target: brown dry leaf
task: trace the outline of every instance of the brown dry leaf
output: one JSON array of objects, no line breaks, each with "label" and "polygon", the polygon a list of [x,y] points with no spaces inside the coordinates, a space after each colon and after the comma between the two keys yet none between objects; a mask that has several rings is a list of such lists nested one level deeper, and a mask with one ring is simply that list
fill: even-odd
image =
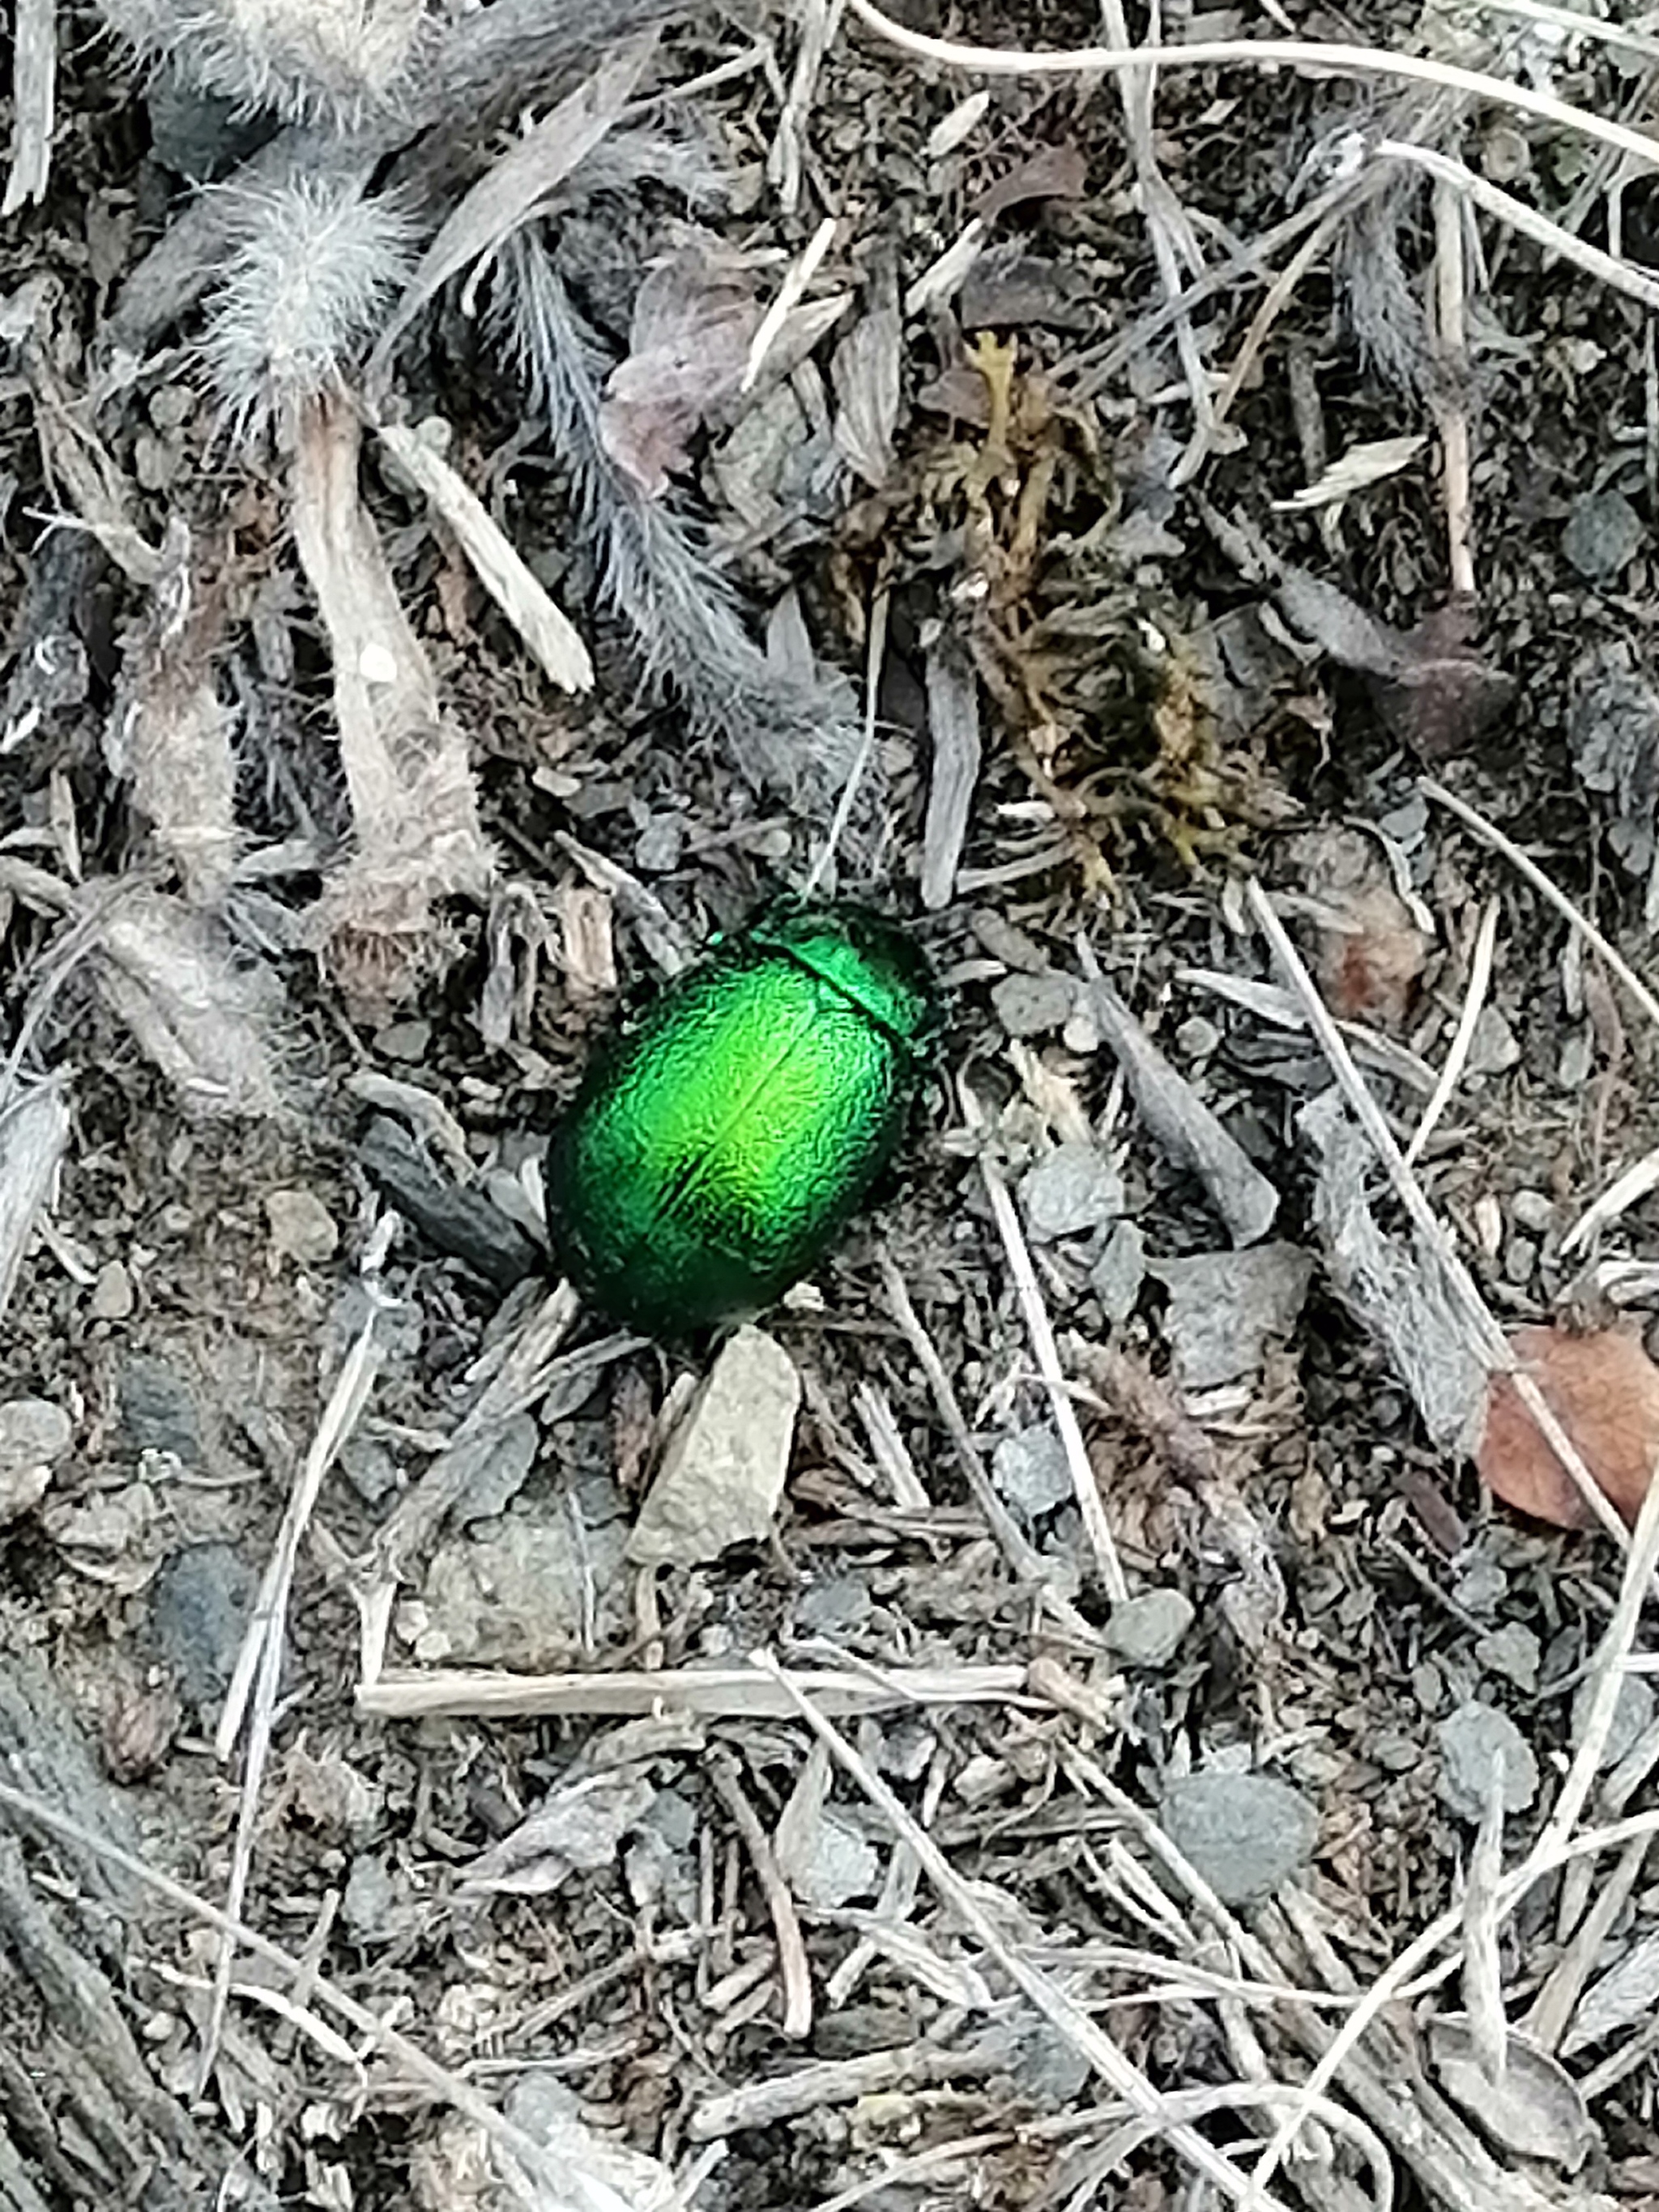
[{"label": "brown dry leaf", "polygon": [[1308,894],[1317,904],[1320,929],[1315,965],[1322,995],[1338,1018],[1395,1028],[1403,1021],[1431,944],[1391,880],[1382,854],[1375,842],[1355,829],[1331,826],[1293,840],[1291,852]]},{"label": "brown dry leaf", "polygon": [[1304,570],[1291,567],[1279,571],[1274,586],[1279,611],[1293,629],[1315,642],[1331,660],[1367,677],[1376,712],[1392,733],[1425,758],[1442,759],[1468,748],[1513,701],[1515,680],[1479,657],[1471,642],[1471,612],[1456,602],[1437,610],[1408,632],[1396,630],[1372,616],[1340,590]]},{"label": "brown dry leaf", "polygon": [[629,356],[614,369],[607,383],[600,417],[601,439],[607,453],[649,497],[658,498],[667,489],[670,475],[688,464],[690,441],[701,424],[737,395],[760,313],[750,287],[739,276],[695,246],[672,257],[647,275],[635,300]]},{"label": "brown dry leaf", "polygon": [[[1544,1325],[1512,1331],[1508,1340],[1607,1497],[1627,1524],[1634,1524],[1659,1457],[1659,1370],[1635,1336],[1612,1330],[1582,1335]],[[1592,1512],[1524,1408],[1510,1381],[1501,1373],[1492,1379],[1484,1430],[1475,1458],[1480,1477],[1495,1494],[1521,1512],[1565,1528],[1591,1526]]]},{"label": "brown dry leaf", "polygon": [[971,211],[987,222],[1012,206],[1040,199],[1077,199],[1082,197],[1087,182],[1087,162],[1082,152],[1073,145],[1058,145],[1043,149],[1017,167],[988,189]]}]

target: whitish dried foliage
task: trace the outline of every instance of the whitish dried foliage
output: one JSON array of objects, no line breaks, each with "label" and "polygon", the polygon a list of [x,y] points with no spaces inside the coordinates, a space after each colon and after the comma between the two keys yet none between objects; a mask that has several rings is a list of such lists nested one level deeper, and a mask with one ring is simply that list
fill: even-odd
[{"label": "whitish dried foliage", "polygon": [[98,0],[104,18],[143,58],[171,66],[198,88],[246,106],[269,108],[293,119],[319,118],[349,125],[369,110],[392,102],[406,85],[428,20],[426,0]]},{"label": "whitish dried foliage", "polygon": [[365,198],[352,179],[314,179],[301,176],[266,192],[231,196],[234,228],[227,275],[213,296],[203,349],[211,380],[234,437],[256,434],[337,382],[342,366],[373,329],[378,310],[406,277],[410,235],[404,217],[392,201]]},{"label": "whitish dried foliage", "polygon": [[280,1102],[270,1029],[283,994],[273,971],[236,953],[222,928],[174,897],[134,887],[112,904],[100,926],[94,967],[100,993],[148,1056],[173,1085],[186,1109],[207,1115],[259,1115],[275,1112]]}]

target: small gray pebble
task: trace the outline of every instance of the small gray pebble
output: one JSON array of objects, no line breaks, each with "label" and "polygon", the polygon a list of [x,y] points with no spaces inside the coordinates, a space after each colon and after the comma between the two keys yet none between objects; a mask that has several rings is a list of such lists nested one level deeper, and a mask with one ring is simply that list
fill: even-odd
[{"label": "small gray pebble", "polygon": [[1221,1032],[1215,1024],[1204,1016],[1194,1015],[1182,1022],[1175,1034],[1175,1042],[1179,1052],[1188,1062],[1206,1060],[1215,1052],[1221,1040]]},{"label": "small gray pebble", "polygon": [[157,1355],[139,1352],[127,1360],[118,1386],[122,1419],[133,1445],[140,1450],[167,1451],[186,1465],[199,1464],[203,1454],[198,1411],[189,1383],[168,1361]]},{"label": "small gray pebble", "polygon": [[150,1589],[150,1616],[154,1634],[186,1701],[198,1706],[212,1703],[228,1685],[247,1626],[255,1592],[255,1577],[239,1554],[225,1543],[211,1542],[185,1547],[163,1563]]},{"label": "small gray pebble", "polygon": [[1540,1783],[1535,1755],[1513,1721],[1499,1711],[1477,1699],[1469,1699],[1437,1724],[1443,1765],[1439,1788],[1442,1799],[1457,1814],[1474,1823],[1483,1817],[1495,1767],[1501,1767],[1503,1808],[1509,1813],[1523,1811],[1534,1802]]},{"label": "small gray pebble", "polygon": [[1090,1284],[1109,1323],[1127,1320],[1136,1306],[1146,1273],[1145,1238],[1137,1223],[1127,1218],[1116,1223],[1091,1272]]},{"label": "small gray pebble", "polygon": [[428,1056],[432,1036],[432,1024],[415,1018],[389,1024],[377,1033],[374,1041],[376,1048],[384,1057],[406,1064],[417,1065],[424,1063]]},{"label": "small gray pebble", "polygon": [[1507,1623],[1479,1638],[1474,1646],[1475,1657],[1483,1668],[1510,1680],[1529,1694],[1537,1686],[1541,1649],[1536,1634],[1519,1624]]},{"label": "small gray pebble", "polygon": [[1233,1773],[1206,1771],[1169,1783],[1163,1796],[1162,1820],[1172,1840],[1225,1904],[1243,1905],[1266,1898],[1309,1861],[1317,1841],[1319,1824],[1316,1808],[1299,1791],[1277,1778],[1255,1772]]},{"label": "small gray pebble", "polygon": [[1452,1595],[1456,1602],[1465,1609],[1480,1615],[1492,1612],[1502,1601],[1508,1589],[1508,1576],[1504,1569],[1485,1557],[1474,1557],[1452,1585]]},{"label": "small gray pebble", "polygon": [[1478,1015],[1465,1071],[1471,1075],[1499,1074],[1516,1066],[1521,1059],[1521,1045],[1511,1024],[1498,1006],[1487,1004]]},{"label": "small gray pebble", "polygon": [[1028,1520],[1044,1515],[1071,1498],[1074,1491],[1066,1452],[1055,1431],[1037,1424],[1000,1439],[993,1455],[992,1477],[998,1492],[1014,1510]]},{"label": "small gray pebble", "polygon": [[1149,1590],[1115,1606],[1104,1632],[1107,1647],[1130,1666],[1160,1668],[1171,1660],[1195,1617],[1194,1607],[1183,1593],[1169,1588]]},{"label": "small gray pebble", "polygon": [[1583,494],[1574,501],[1563,535],[1562,548],[1568,560],[1581,575],[1592,581],[1611,580],[1626,567],[1645,542],[1647,531],[1630,500],[1614,489]]},{"label": "small gray pebble", "polygon": [[644,874],[662,874],[672,872],[680,863],[684,841],[684,821],[676,813],[666,812],[652,815],[636,841],[634,852],[635,865]]},{"label": "small gray pebble", "polygon": [[1555,1205],[1546,1194],[1534,1189],[1523,1188],[1515,1193],[1511,1200],[1511,1211],[1516,1222],[1521,1229],[1534,1236],[1542,1236],[1553,1224],[1556,1213]]},{"label": "small gray pebble", "polygon": [[854,1574],[831,1575],[810,1585],[795,1601],[796,1625],[800,1632],[840,1638],[854,1633],[865,1626],[873,1607],[871,1594],[866,1583]]},{"label": "small gray pebble", "polygon": [[392,1453],[382,1442],[359,1434],[349,1437],[340,1449],[338,1462],[343,1474],[363,1503],[372,1506],[380,1504],[398,1487],[398,1469]]},{"label": "small gray pebble", "polygon": [[992,988],[992,1004],[1005,1030],[1010,1036],[1024,1038],[1061,1028],[1069,1018],[1076,999],[1076,983],[1068,976],[1051,970],[1033,975],[1016,974],[1003,978]]},{"label": "small gray pebble", "polygon": [[1123,1183],[1093,1144],[1068,1140],[1036,1163],[1021,1179],[1020,1193],[1028,1232],[1036,1243],[1048,1243],[1097,1228],[1121,1213],[1124,1198]]},{"label": "small gray pebble", "polygon": [[384,1940],[397,1932],[400,1918],[398,1886],[384,1856],[365,1852],[353,1860],[341,1899],[342,1918],[347,1932],[361,1942]]},{"label": "small gray pebble", "polygon": [[[1626,1674],[1622,1680],[1608,1735],[1599,1764],[1602,1771],[1618,1764],[1653,1723],[1656,1703],[1655,1692],[1649,1680],[1638,1675]],[[1583,1739],[1596,1686],[1587,1679],[1575,1693],[1571,1718],[1571,1740],[1576,1747]]]}]

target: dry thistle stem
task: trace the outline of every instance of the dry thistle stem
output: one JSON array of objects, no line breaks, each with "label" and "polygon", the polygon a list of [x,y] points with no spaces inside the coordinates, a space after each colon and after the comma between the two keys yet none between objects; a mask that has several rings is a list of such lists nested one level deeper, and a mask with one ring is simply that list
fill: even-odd
[{"label": "dry thistle stem", "polygon": [[377,310],[406,276],[410,239],[406,220],[393,202],[364,198],[355,180],[297,178],[267,193],[236,195],[237,226],[228,275],[214,296],[202,349],[232,434],[239,441],[261,432],[337,382],[343,363],[369,332]]},{"label": "dry thistle stem", "polygon": [[269,108],[291,120],[321,120],[348,127],[360,121],[366,111],[389,105],[404,86],[428,19],[426,0],[99,0],[100,11],[112,29],[147,60],[168,64],[198,90],[249,106]]}]

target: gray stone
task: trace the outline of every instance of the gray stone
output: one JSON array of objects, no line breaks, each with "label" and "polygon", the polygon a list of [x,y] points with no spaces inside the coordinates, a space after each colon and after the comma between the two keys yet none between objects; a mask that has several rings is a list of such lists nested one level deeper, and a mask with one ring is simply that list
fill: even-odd
[{"label": "gray stone", "polygon": [[1610,580],[1626,567],[1646,541],[1647,531],[1632,502],[1616,489],[1583,494],[1574,501],[1563,533],[1562,548],[1567,559],[1581,575],[1592,582]]},{"label": "gray stone", "polygon": [[1008,1504],[1026,1518],[1035,1518],[1070,1500],[1074,1493],[1072,1476],[1063,1445],[1054,1430],[1041,1424],[1020,1430],[998,1442],[993,1455],[992,1474],[996,1488]]},{"label": "gray stone", "polygon": [[353,1859],[341,1899],[342,1919],[348,1932],[358,1942],[383,1942],[398,1933],[407,1916],[407,1909],[399,1897],[398,1882],[382,1854],[363,1853]]},{"label": "gray stone", "polygon": [[1090,1283],[1108,1322],[1122,1322],[1134,1310],[1146,1273],[1145,1240],[1138,1224],[1129,1218],[1118,1221],[1091,1272]]},{"label": "gray stone", "polygon": [[745,1325],[727,1340],[684,1419],[671,1438],[629,1543],[629,1557],[638,1563],[697,1565],[711,1560],[732,1546],[767,1534],[786,1480],[801,1393],[800,1378],[783,1347],[759,1328]]},{"label": "gray stone", "polygon": [[569,1512],[553,1505],[544,1519],[521,1513],[510,1514],[471,1539],[441,1546],[431,1561],[422,1594],[423,1614],[415,1625],[415,1656],[424,1663],[506,1665],[529,1671],[555,1671],[576,1665],[583,1659],[584,1609],[591,1599],[596,1607],[595,1639],[602,1648],[622,1632],[621,1585],[625,1530],[619,1523],[577,1530]]},{"label": "gray stone", "polygon": [[[1655,1692],[1649,1680],[1643,1676],[1626,1674],[1622,1679],[1607,1738],[1599,1761],[1601,1770],[1618,1765],[1654,1722],[1656,1703]],[[1596,1685],[1589,1678],[1579,1686],[1573,1700],[1571,1720],[1571,1740],[1576,1747],[1583,1740]]]},{"label": "gray stone", "polygon": [[1502,1803],[1506,1813],[1523,1811],[1534,1802],[1539,1784],[1539,1770],[1534,1754],[1514,1722],[1499,1711],[1477,1699],[1469,1699],[1437,1725],[1442,1758],[1440,1794],[1443,1802],[1459,1816],[1477,1823],[1484,1814],[1495,1770],[1502,1774]]},{"label": "gray stone", "polygon": [[1503,1073],[1516,1066],[1521,1059],[1521,1044],[1511,1023],[1498,1006],[1489,1004],[1482,1008],[1477,1018],[1465,1071],[1473,1076]]},{"label": "gray stone", "polygon": [[123,1420],[131,1443],[137,1449],[167,1452],[186,1465],[200,1464],[203,1450],[199,1414],[190,1383],[169,1361],[155,1354],[136,1353],[126,1361],[118,1389]]},{"label": "gray stone", "polygon": [[1022,1176],[1019,1190],[1028,1234],[1040,1244],[1094,1230],[1121,1214],[1125,1199],[1122,1182],[1097,1147],[1089,1143],[1068,1139],[1037,1162]]},{"label": "gray stone", "polygon": [[211,1542],[187,1547],[173,1554],[156,1572],[150,1593],[151,1624],[155,1638],[185,1700],[198,1706],[212,1704],[227,1688],[251,1618],[257,1579],[240,1555],[225,1543]]},{"label": "gray stone", "polygon": [[642,874],[659,874],[671,872],[679,866],[684,846],[685,824],[682,817],[671,811],[651,815],[636,840],[634,854],[635,866]]},{"label": "gray stone", "polygon": [[1299,1314],[1313,1271],[1312,1258],[1298,1248],[1283,1243],[1149,1263],[1148,1272],[1166,1285],[1170,1293],[1164,1332],[1171,1347],[1177,1379],[1187,1390],[1206,1390],[1259,1370],[1270,1340],[1287,1336]]},{"label": "gray stone", "polygon": [[272,1248],[278,1255],[291,1259],[301,1267],[320,1267],[334,1255],[339,1243],[339,1230],[331,1213],[314,1193],[302,1187],[275,1188],[265,1196],[264,1206]]},{"label": "gray stone", "polygon": [[1277,1778],[1255,1772],[1201,1771],[1169,1783],[1164,1794],[1161,1819],[1172,1840],[1225,1903],[1239,1905],[1263,1899],[1310,1860],[1317,1840],[1319,1824],[1316,1809],[1299,1791]]},{"label": "gray stone", "polygon": [[808,1586],[796,1600],[795,1620],[799,1632],[840,1638],[856,1632],[868,1620],[873,1606],[870,1590],[862,1578],[851,1573],[830,1576]]},{"label": "gray stone", "polygon": [[53,1401],[35,1398],[21,1398],[0,1404],[0,1526],[37,1505],[50,1485],[52,1468],[69,1450],[73,1432],[69,1413]]},{"label": "gray stone", "polygon": [[477,1462],[468,1474],[453,1510],[461,1525],[500,1517],[526,1482],[539,1451],[540,1434],[535,1415],[523,1412],[482,1440]]},{"label": "gray stone", "polygon": [[1510,1681],[1528,1694],[1536,1688],[1540,1659],[1540,1647],[1535,1633],[1519,1624],[1508,1622],[1477,1639],[1474,1654],[1481,1667]]},{"label": "gray stone", "polygon": [[1496,1562],[1478,1553],[1469,1560],[1452,1585],[1452,1595],[1457,1603],[1468,1611],[1484,1615],[1493,1611],[1506,1595],[1509,1579],[1506,1571]]},{"label": "gray stone", "polygon": [[1195,1617],[1195,1608],[1182,1591],[1157,1588],[1115,1605],[1104,1633],[1108,1647],[1127,1664],[1156,1669],[1165,1666],[1175,1654]]},{"label": "gray stone", "polygon": [[1075,980],[1058,971],[1046,970],[1036,975],[1013,974],[997,982],[991,994],[993,1006],[1006,1032],[1012,1036],[1024,1038],[1060,1029],[1071,1015],[1078,995]]},{"label": "gray stone", "polygon": [[88,1300],[88,1311],[91,1320],[116,1321],[130,1317],[136,1305],[136,1293],[131,1273],[120,1259],[112,1259],[100,1269]]}]

